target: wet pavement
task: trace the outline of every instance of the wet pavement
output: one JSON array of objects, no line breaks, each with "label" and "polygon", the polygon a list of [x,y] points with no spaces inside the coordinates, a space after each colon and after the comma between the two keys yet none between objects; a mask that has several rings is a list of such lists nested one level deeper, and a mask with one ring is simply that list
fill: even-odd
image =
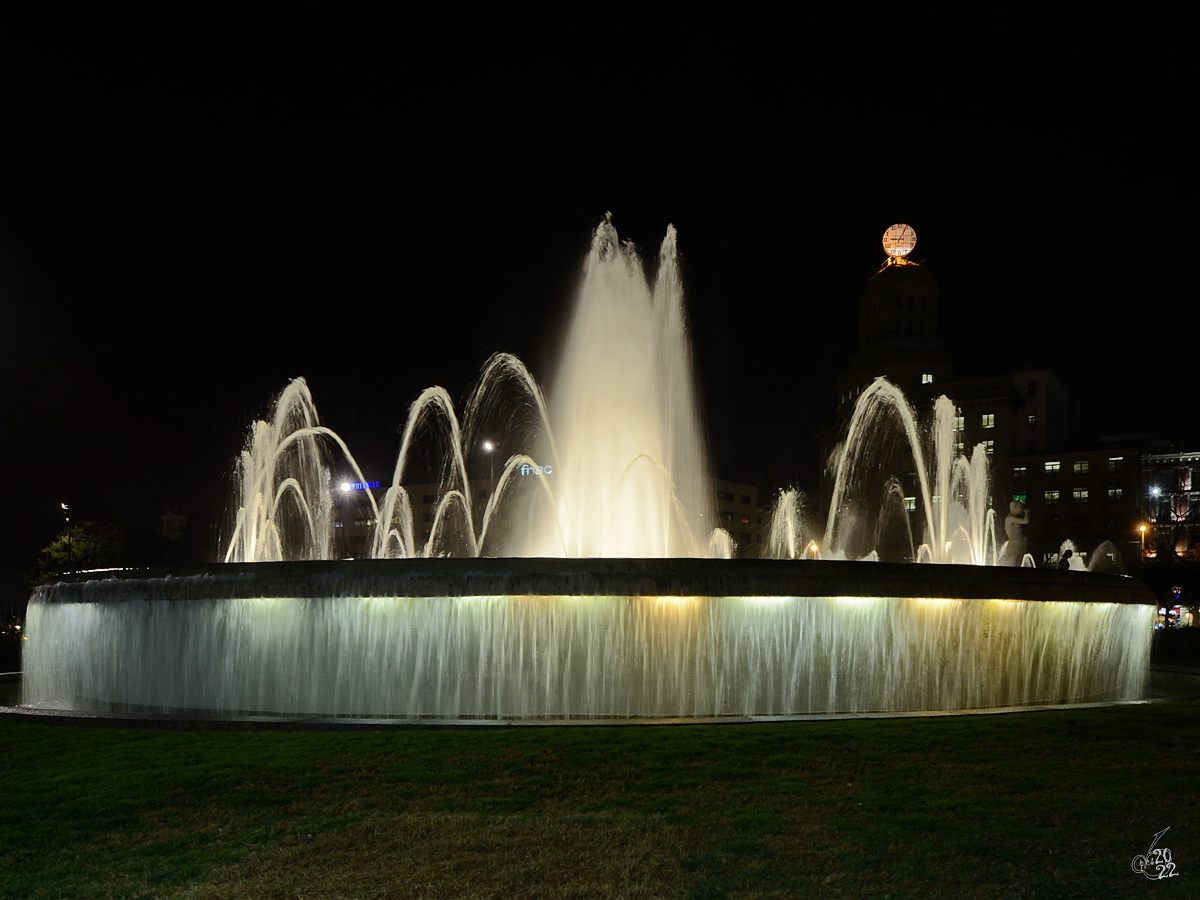
[{"label": "wet pavement", "polygon": [[1151,668],[1149,687],[1150,698],[1174,701],[1191,700],[1200,700],[1200,667],[1157,664]]},{"label": "wet pavement", "polygon": [[[697,724],[737,724],[855,719],[937,717],[956,715],[985,715],[1056,709],[1094,708],[1110,705],[1106,703],[1010,707],[994,709],[882,713],[851,713],[789,716],[757,716],[587,719],[551,720],[519,720],[498,718],[474,720],[367,718],[299,716],[250,716],[167,715],[141,712],[101,713],[19,707],[20,679],[12,673],[0,675],[0,716],[16,720],[82,727],[120,727],[177,730],[366,730],[592,726],[651,726]],[[1200,700],[1200,667],[1157,664],[1151,669],[1146,700],[1137,702],[1176,702]]]}]

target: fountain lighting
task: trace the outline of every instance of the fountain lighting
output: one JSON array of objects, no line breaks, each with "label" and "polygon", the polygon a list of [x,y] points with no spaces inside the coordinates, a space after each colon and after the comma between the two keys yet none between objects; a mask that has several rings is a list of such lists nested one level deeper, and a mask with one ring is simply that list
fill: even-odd
[{"label": "fountain lighting", "polygon": [[[308,385],[300,378],[286,386],[268,419],[254,424],[239,462],[239,502],[223,564],[173,571],[71,576],[36,589],[29,605],[22,702],[37,708],[241,715],[476,719],[761,716],[948,709],[1139,699],[1144,691],[1154,600],[1139,583],[1111,575],[997,567],[995,516],[987,507],[987,459],[981,448],[958,454],[952,401],[939,398],[928,430],[896,387],[879,379],[861,395],[835,462],[833,501],[822,535],[798,491],[780,492],[762,560],[734,559],[736,543],[715,521],[685,318],[675,230],[667,229],[652,278],[606,217],[593,236],[552,389],[547,395],[518,358],[500,353],[488,360],[460,415],[444,388],[429,387],[410,405],[391,479],[377,500],[342,438],[321,424]],[[374,528],[367,559],[336,561],[334,535],[338,490],[365,494]],[[430,444],[443,448],[438,494],[427,536],[416,526],[406,483],[413,454]],[[920,502],[915,535],[897,478],[884,475],[879,449],[891,447],[914,467]],[[900,521],[905,564],[879,562],[879,536]],[[912,235],[899,231],[894,250],[911,249]]]}]

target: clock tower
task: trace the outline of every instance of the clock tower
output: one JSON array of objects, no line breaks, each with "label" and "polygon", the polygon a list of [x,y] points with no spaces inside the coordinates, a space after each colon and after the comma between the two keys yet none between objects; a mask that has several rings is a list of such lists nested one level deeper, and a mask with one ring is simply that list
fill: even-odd
[{"label": "clock tower", "polygon": [[886,260],[869,279],[859,301],[857,349],[838,381],[838,419],[847,419],[860,392],[877,377],[882,376],[900,387],[913,403],[919,406],[926,395],[933,396],[938,384],[952,377],[950,355],[939,333],[938,312],[939,308],[938,281],[927,264],[909,258],[917,239],[914,229],[907,224],[895,224],[884,232],[882,242]]}]

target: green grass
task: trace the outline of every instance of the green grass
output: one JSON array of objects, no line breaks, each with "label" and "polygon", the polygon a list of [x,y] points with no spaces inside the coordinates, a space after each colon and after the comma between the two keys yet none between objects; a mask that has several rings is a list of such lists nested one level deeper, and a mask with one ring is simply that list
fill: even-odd
[{"label": "green grass", "polygon": [[[1200,897],[1200,780],[1191,756],[1200,745],[1200,702],[1184,702],[1016,715],[726,726],[521,728],[376,732],[172,732],[62,727],[0,720],[0,897],[99,898],[323,897],[1054,897]],[[1130,862],[1167,825],[1166,838],[1181,876],[1155,884],[1131,872]]]}]

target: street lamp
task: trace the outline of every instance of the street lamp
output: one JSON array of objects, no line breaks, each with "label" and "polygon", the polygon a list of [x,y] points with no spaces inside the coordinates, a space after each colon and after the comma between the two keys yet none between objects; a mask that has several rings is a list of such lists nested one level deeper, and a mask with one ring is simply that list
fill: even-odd
[{"label": "street lamp", "polygon": [[1144,524],[1138,525],[1138,530],[1140,534],[1141,546],[1141,557],[1144,561],[1145,555],[1145,535],[1148,527]]},{"label": "street lamp", "polygon": [[73,561],[72,544],[72,536],[69,513],[70,509],[68,504],[64,502],[59,504],[64,513],[66,519],[68,548],[68,557],[67,555],[68,570],[71,570]]},{"label": "street lamp", "polygon": [[489,440],[484,440],[481,445],[483,450],[488,454],[489,462],[489,493],[494,493],[495,488],[494,479],[494,457],[493,452],[495,449],[495,444]]}]

